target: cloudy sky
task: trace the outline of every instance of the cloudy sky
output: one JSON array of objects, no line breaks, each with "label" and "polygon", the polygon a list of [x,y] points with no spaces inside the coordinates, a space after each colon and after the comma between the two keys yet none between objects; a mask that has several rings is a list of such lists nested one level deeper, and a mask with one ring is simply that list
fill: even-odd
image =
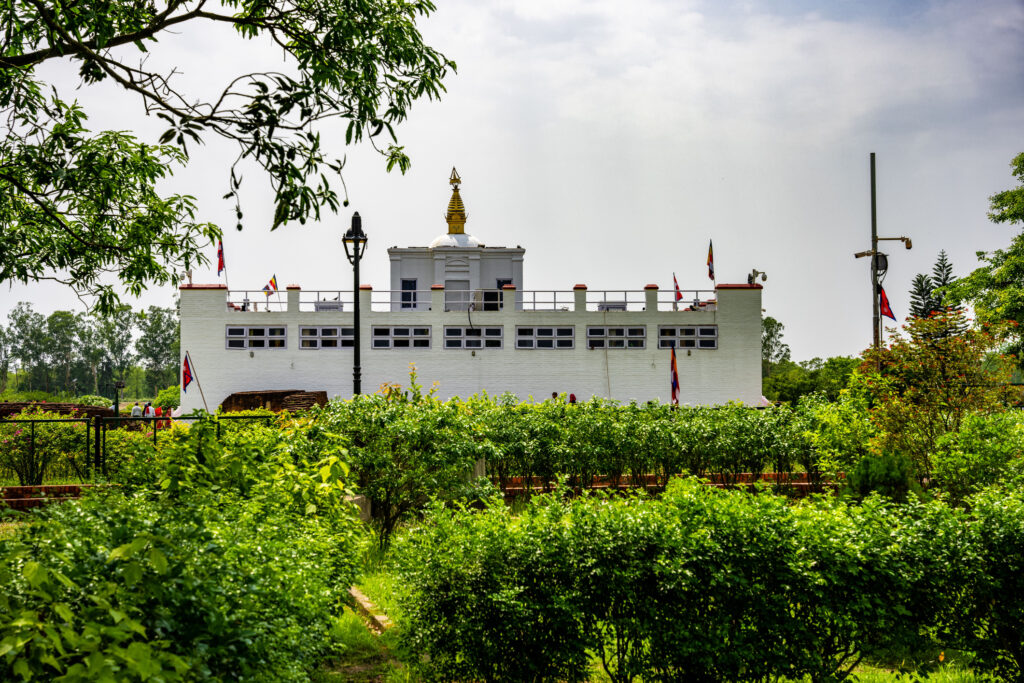
[{"label": "cloudy sky", "polygon": [[[425,245],[445,229],[449,171],[460,170],[470,232],[487,244],[525,246],[525,289],[568,289],[581,282],[593,289],[639,289],[649,282],[670,288],[674,271],[684,289],[709,287],[704,264],[708,240],[713,238],[718,282],[743,282],[752,268],[767,272],[765,313],[782,321],[795,359],[858,353],[870,343],[871,296],[867,261],[852,254],[870,247],[868,153],[877,153],[879,234],[913,238],[913,251],[891,242],[887,290],[898,317],[906,315],[911,278],[930,269],[940,249],[948,251],[958,275],[976,266],[975,252],[1005,246],[1013,229],[987,222],[988,195],[1014,185],[1008,162],[1024,149],[1024,0],[975,0],[958,2],[831,0],[730,1],[438,0],[439,10],[421,25],[428,42],[459,64],[442,101],[418,103],[398,133],[414,164],[407,175],[385,173],[383,160],[368,148],[349,148],[346,176],[352,210],[359,210],[370,238],[363,278],[377,289],[388,288],[387,246]],[[251,173],[242,189],[247,226],[236,233],[232,205],[223,201],[232,149],[212,140],[167,187],[197,196],[204,218],[223,225],[231,289],[260,289],[271,275],[306,290],[350,287],[351,273],[340,243],[349,213],[310,226],[287,226],[271,234],[268,186]],[[155,48],[153,59],[179,66],[181,83],[205,92],[257,64],[274,66],[279,53],[216,28],[189,28]],[[110,88],[77,91],[95,127],[131,129],[154,138],[162,127],[143,116],[139,102]],[[3,286],[0,318],[20,299],[45,312],[82,305],[57,285]],[[68,70],[53,66],[45,74],[70,94],[76,82]],[[171,288],[149,291],[137,305],[171,305]],[[335,155],[343,155],[343,127],[324,132]],[[218,282],[216,267],[195,272],[195,282]]]}]

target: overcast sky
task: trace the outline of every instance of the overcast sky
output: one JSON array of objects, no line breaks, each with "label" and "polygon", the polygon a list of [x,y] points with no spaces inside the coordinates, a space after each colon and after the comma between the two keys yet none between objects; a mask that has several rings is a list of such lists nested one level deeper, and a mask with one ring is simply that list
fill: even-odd
[{"label": "overcast sky", "polygon": [[[879,234],[912,237],[913,251],[888,242],[890,269],[885,286],[898,317],[906,316],[913,274],[930,270],[940,249],[946,249],[959,276],[976,266],[975,252],[1007,245],[1014,229],[987,222],[988,196],[1014,185],[1008,162],[1024,149],[1024,0],[763,2],[720,1],[438,0],[439,10],[421,25],[428,42],[459,64],[441,101],[417,103],[398,133],[414,163],[409,174],[385,173],[383,160],[368,148],[348,148],[349,210],[313,226],[286,226],[271,234],[268,184],[250,172],[242,189],[246,229],[236,233],[232,205],[223,199],[232,149],[214,140],[195,153],[189,169],[178,172],[167,188],[196,195],[204,218],[222,225],[231,289],[260,289],[274,273],[282,286],[295,282],[305,289],[350,288],[351,272],[339,239],[356,209],[370,238],[362,279],[380,290],[389,287],[387,246],[424,246],[444,230],[450,168],[458,167],[470,232],[489,246],[525,246],[525,289],[640,289],[648,282],[671,288],[673,271],[684,289],[708,288],[705,263],[708,240],[713,238],[718,283],[743,282],[753,267],[768,273],[763,296],[766,313],[782,321],[795,359],[857,354],[870,343],[871,296],[867,261],[852,254],[870,247],[868,153],[877,153]],[[279,52],[216,28],[186,28],[152,49],[154,60],[179,66],[181,83],[208,93],[257,64],[275,67]],[[154,140],[162,126],[143,115],[137,99],[107,87],[76,92],[90,113],[91,128],[131,129]],[[49,283],[3,288],[0,318],[22,299],[43,311],[82,308],[71,292]],[[67,69],[49,68],[45,73],[70,96],[77,81]],[[170,305],[174,292],[170,288],[149,291],[136,305]],[[333,155],[345,154],[342,125],[324,131]],[[195,282],[218,282],[212,246],[213,267],[194,272]]]}]

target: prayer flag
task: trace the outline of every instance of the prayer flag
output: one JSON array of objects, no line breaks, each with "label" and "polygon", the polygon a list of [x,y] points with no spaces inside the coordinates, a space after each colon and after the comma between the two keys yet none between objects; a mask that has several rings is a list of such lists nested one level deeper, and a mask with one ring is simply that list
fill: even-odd
[{"label": "prayer flag", "polygon": [[883,287],[879,284],[880,308],[881,315],[889,318],[895,321],[897,320],[893,313],[886,294]]},{"label": "prayer flag", "polygon": [[713,241],[709,240],[709,248],[707,260],[708,271],[708,275],[709,279],[715,280],[713,256],[712,242]]},{"label": "prayer flag", "polygon": [[675,301],[677,302],[683,298],[683,296],[680,290],[676,277],[675,273],[673,273],[673,278],[675,293]]},{"label": "prayer flag", "polygon": [[266,296],[269,296],[273,293],[277,291],[278,287],[276,277],[276,273],[270,280],[267,285],[262,289]]},{"label": "prayer flag", "polygon": [[678,405],[679,401],[679,390],[680,388],[677,369],[677,363],[674,348],[673,346],[671,349],[670,371],[671,375],[670,379],[671,385],[671,403],[674,405]]},{"label": "prayer flag", "polygon": [[193,380],[193,375],[188,355],[184,359],[182,373],[182,391],[187,391],[187,387]]},{"label": "prayer flag", "polygon": [[217,272],[219,276],[225,269],[225,262],[223,250],[223,245],[221,240],[218,240],[218,247],[217,251],[218,263],[218,270]]}]

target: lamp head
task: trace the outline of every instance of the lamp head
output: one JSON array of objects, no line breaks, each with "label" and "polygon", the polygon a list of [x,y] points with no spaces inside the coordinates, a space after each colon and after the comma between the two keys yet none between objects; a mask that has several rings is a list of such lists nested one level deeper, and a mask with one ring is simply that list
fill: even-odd
[{"label": "lamp head", "polygon": [[348,260],[353,264],[363,256],[368,239],[361,226],[361,218],[358,212],[355,212],[352,217],[351,228],[343,235],[343,243]]}]

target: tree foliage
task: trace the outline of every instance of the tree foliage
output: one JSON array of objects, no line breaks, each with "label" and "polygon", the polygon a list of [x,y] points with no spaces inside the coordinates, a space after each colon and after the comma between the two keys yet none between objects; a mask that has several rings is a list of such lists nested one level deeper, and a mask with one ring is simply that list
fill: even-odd
[{"label": "tree foliage", "polygon": [[762,320],[761,346],[762,352],[762,376],[766,377],[770,375],[774,365],[790,359],[791,352],[789,345],[783,342],[784,324],[770,316],[766,316]]},{"label": "tree foliage", "polygon": [[[409,160],[393,133],[416,99],[439,97],[443,78],[456,65],[424,43],[415,21],[435,10],[431,0],[405,2],[332,0],[174,0],[161,4],[115,0],[100,5],[36,0],[13,0],[0,7],[5,42],[0,64],[0,224],[0,281],[55,279],[96,298],[102,311],[114,310],[118,294],[104,276],[111,274],[134,295],[150,283],[177,283],[182,270],[207,260],[202,250],[221,233],[217,226],[197,220],[194,198],[186,195],[161,195],[156,185],[176,167],[189,163],[189,148],[214,135],[235,143],[238,152],[226,174],[227,198],[234,200],[241,229],[240,190],[243,166],[254,163],[267,175],[275,197],[272,227],[319,218],[322,209],[337,210],[341,200],[331,180],[339,180],[345,161],[330,157],[320,141],[320,124],[339,120],[345,125],[346,145],[367,139],[386,157],[388,168],[408,169]],[[203,23],[231,26],[242,40],[272,45],[284,53],[284,70],[234,75],[212,98],[181,89],[173,67],[160,70],[146,60],[165,36]],[[40,68],[66,59],[76,65],[84,88],[107,80],[140,99],[145,112],[166,122],[167,129],[153,145],[122,131],[89,131],[85,110],[45,82]]]},{"label": "tree foliage", "polygon": [[877,362],[881,371],[868,377],[874,400],[872,417],[879,429],[877,447],[883,453],[894,453],[910,458],[919,479],[930,479],[933,471],[933,458],[941,436],[960,430],[963,423],[970,415],[994,413],[1005,409],[1011,398],[1009,387],[1010,367],[998,357],[991,356],[998,347],[998,336],[984,329],[966,329],[962,312],[940,312],[928,318],[911,318],[904,328],[906,335],[898,334],[892,338],[888,346],[866,354],[862,372],[870,373]]},{"label": "tree foliage", "polygon": [[[945,291],[946,299],[953,303],[969,302],[973,304],[976,316],[979,321],[994,323],[1009,321],[1015,324],[1016,328],[1010,331],[1009,344],[1006,350],[1018,356],[1018,363],[1024,362],[1024,339],[1020,331],[1024,322],[1024,234],[1017,234],[1012,238],[1008,247],[990,252],[977,252],[978,259],[984,264],[965,277],[951,284]],[[989,218],[998,223],[1006,223],[1024,228],[1024,154],[1020,154],[1012,162],[1013,174],[1020,183],[1016,188],[997,193],[990,198]]]}]

